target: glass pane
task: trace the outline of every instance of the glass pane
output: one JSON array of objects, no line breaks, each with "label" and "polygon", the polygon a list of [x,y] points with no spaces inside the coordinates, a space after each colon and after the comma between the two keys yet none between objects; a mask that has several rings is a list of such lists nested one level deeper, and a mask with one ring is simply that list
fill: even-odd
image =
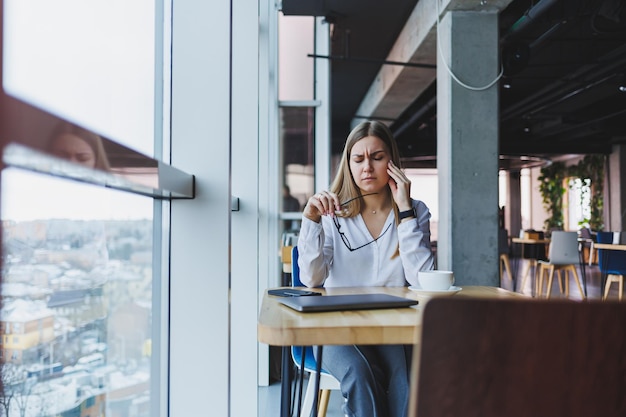
[{"label": "glass pane", "polygon": [[307,200],[314,192],[314,107],[281,107],[280,111],[281,121],[281,136],[283,167],[283,194],[282,211],[286,213],[293,213],[294,215],[284,217],[292,217],[285,220],[284,224],[285,230],[294,230],[300,228],[296,219],[300,218],[300,212]]},{"label": "glass pane", "polygon": [[153,155],[154,122],[155,2],[93,0],[88,2],[72,0],[39,1],[27,0],[4,0],[4,51],[3,86],[6,92],[37,107],[81,125],[148,155]]},{"label": "glass pane", "polygon": [[1,213],[3,225],[2,309],[0,315],[2,374],[4,394],[0,396],[0,415],[33,417],[40,416],[150,416],[152,289],[153,199],[15,169],[5,169],[2,173]]},{"label": "glass pane", "polygon": [[314,53],[314,18],[307,16],[285,16],[281,13],[278,20],[279,34],[278,56],[279,64],[279,101],[308,101],[314,99],[314,84],[313,80],[314,74],[314,59],[307,56]]}]

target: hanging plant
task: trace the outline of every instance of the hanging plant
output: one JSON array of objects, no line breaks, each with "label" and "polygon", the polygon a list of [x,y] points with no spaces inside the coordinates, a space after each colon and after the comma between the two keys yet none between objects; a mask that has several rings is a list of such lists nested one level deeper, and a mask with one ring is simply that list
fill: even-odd
[{"label": "hanging plant", "polygon": [[[603,191],[604,169],[604,163],[605,159],[603,155],[587,155],[575,165],[570,167],[568,171],[569,176],[580,178],[582,180],[588,180],[588,185],[590,192],[590,209],[589,218],[584,219],[578,223],[582,226],[587,226],[593,230],[600,231],[604,229],[603,216]],[[581,194],[581,200],[585,197]]]},{"label": "hanging plant", "polygon": [[539,189],[541,194],[544,207],[550,216],[545,220],[544,225],[545,230],[559,229],[563,229],[563,219],[562,206],[563,196],[566,190],[563,185],[566,177],[566,166],[561,162],[555,162],[549,166],[541,169],[541,173],[538,179],[540,183]]},{"label": "hanging plant", "polygon": [[[566,189],[564,185],[565,180],[570,177],[580,178],[589,189],[591,193],[590,197],[590,210],[589,217],[582,220],[578,225],[587,226],[596,231],[600,231],[604,229],[603,218],[603,195],[604,161],[604,155],[587,155],[575,165],[567,167],[564,163],[558,162],[541,169],[541,174],[539,178],[540,184],[539,190],[542,196],[544,207],[547,211],[549,216],[544,223],[546,230],[563,229],[563,199]],[[581,192],[581,205],[585,195]]]}]

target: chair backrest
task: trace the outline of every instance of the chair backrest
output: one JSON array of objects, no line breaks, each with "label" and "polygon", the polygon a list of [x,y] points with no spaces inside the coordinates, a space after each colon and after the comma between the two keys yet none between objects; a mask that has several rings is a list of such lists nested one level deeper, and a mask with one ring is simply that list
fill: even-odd
[{"label": "chair backrest", "polygon": [[553,231],[551,235],[551,239],[549,253],[549,261],[554,264],[563,265],[579,263],[580,259],[579,251],[578,238],[577,232]]},{"label": "chair backrest", "polygon": [[509,254],[510,250],[509,244],[508,233],[507,229],[500,228],[499,231],[498,241],[499,255],[505,254]]},{"label": "chair backrest", "polygon": [[293,246],[291,254],[291,262],[292,268],[291,272],[292,278],[292,286],[297,287],[303,286],[302,282],[300,281],[299,274],[298,258],[299,258],[297,246]]},{"label": "chair backrest", "polygon": [[580,229],[580,238],[585,239],[593,239],[593,236],[590,228],[585,227]]},{"label": "chair backrest", "polygon": [[414,349],[409,417],[525,417],[529,416],[580,417],[596,416],[613,417],[626,416],[626,397],[623,390],[626,373],[626,303],[602,302],[543,301],[518,299],[478,299],[454,297],[432,299],[424,308],[420,343]]},{"label": "chair backrest", "polygon": [[[601,272],[619,275],[626,275],[626,251],[602,250],[598,250],[598,265]],[[598,243],[614,244],[614,232],[598,232],[596,238]]]}]

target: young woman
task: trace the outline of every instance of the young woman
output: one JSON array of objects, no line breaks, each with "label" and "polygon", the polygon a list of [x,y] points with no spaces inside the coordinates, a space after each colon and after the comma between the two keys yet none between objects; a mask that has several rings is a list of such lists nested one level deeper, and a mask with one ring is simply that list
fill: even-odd
[{"label": "young woman", "polygon": [[[303,220],[298,240],[300,279],[308,287],[393,286],[418,285],[417,275],[420,270],[433,269],[434,260],[430,247],[429,211],[423,202],[410,199],[410,182],[401,170],[398,150],[391,133],[384,124],[372,120],[358,125],[348,136],[337,175],[328,191],[319,192],[309,199],[303,211]],[[374,346],[325,346],[322,366],[340,381],[342,393],[345,398],[344,413],[351,417],[406,417],[409,392],[410,346],[396,345]]]}]

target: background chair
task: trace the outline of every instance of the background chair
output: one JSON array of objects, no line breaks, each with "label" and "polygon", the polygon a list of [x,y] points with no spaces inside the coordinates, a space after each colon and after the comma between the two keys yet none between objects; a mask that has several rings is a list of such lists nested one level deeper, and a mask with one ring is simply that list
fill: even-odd
[{"label": "background chair", "polygon": [[595,250],[594,249],[595,237],[590,228],[581,228],[579,232],[580,246],[582,251],[588,253],[588,265],[591,266],[594,261]]},{"label": "background chair", "polygon": [[[307,372],[309,375],[307,387],[302,404],[300,417],[310,417],[315,395],[315,386],[317,377],[316,366],[316,361],[314,356],[312,346],[300,347],[292,346],[291,351],[292,359],[297,368],[301,371]],[[318,417],[325,417],[331,390],[340,390],[339,381],[322,368],[321,373],[319,386],[320,390],[319,397]],[[304,286],[299,278],[298,255],[298,251],[297,246],[293,246],[291,254],[292,278],[292,286],[299,287]],[[304,367],[302,364],[304,358]]]},{"label": "background chair", "polygon": [[[537,286],[537,282],[538,262],[542,260],[547,260],[546,256],[545,243],[525,243],[521,245],[522,252],[521,257],[527,260],[526,265],[522,274],[522,282],[519,288],[523,293],[526,281],[530,273],[531,267],[535,271],[533,272],[534,276],[535,286]],[[545,235],[543,231],[538,231],[530,229],[521,232],[522,237],[535,240],[541,240],[545,239]]]},{"label": "background chair", "polygon": [[[626,274],[626,252],[622,251],[598,250],[598,263],[602,276],[606,276],[606,282],[604,288],[603,299],[607,299],[612,283],[618,283],[618,298],[621,302],[623,294],[624,278]],[[597,232],[597,243],[605,243],[612,244],[614,240],[614,232]]]},{"label": "background chair", "polygon": [[513,276],[511,272],[511,268],[510,264],[509,253],[508,231],[505,229],[499,229],[499,237],[498,241],[499,251],[499,257],[500,279],[500,286],[502,286],[502,282],[504,272],[505,270],[512,284],[513,282]]},{"label": "background chair", "polygon": [[[543,289],[543,283],[545,272],[549,272],[546,293],[546,298],[550,298],[551,291],[554,273],[556,271],[560,290],[563,294],[563,285],[565,288],[565,295],[569,297],[569,282],[567,272],[571,273],[575,279],[583,299],[586,297],[582,287],[575,267],[580,263],[580,256],[577,232],[552,231],[549,249],[549,260],[545,261],[541,260],[539,262],[538,296],[541,296]],[[562,280],[561,271],[564,271],[565,282],[562,285],[561,278]]]},{"label": "background chair", "polygon": [[592,416],[615,417],[626,415],[626,396],[623,391],[626,375],[626,331],[626,304],[614,302],[595,302],[577,303],[565,300],[542,301],[517,299],[503,300],[450,297],[432,299],[424,308],[420,343],[414,349],[409,417],[516,417],[539,416],[562,417],[587,417]]}]

